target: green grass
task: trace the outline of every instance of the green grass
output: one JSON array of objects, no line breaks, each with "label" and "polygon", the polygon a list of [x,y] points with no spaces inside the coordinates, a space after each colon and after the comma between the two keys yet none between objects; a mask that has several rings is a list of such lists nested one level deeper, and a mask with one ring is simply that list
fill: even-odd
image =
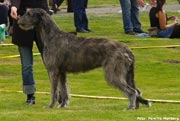
[{"label": "green grass", "polygon": [[[123,110],[128,104],[127,100],[92,99],[72,97],[70,99],[68,108],[62,109],[44,109],[43,107],[49,104],[50,100],[50,95],[42,94],[36,94],[36,105],[32,106],[26,106],[24,103],[26,97],[23,93],[9,92],[4,92],[0,91],[0,121],[25,121],[23,120],[31,121],[137,121],[141,119],[150,120],[150,118],[154,118],[154,120],[159,120],[166,117],[180,118],[179,114],[180,104],[164,103],[153,103],[151,108],[148,108],[142,105],[139,110],[133,111],[125,111]],[[143,97],[150,99],[179,100],[180,94],[179,87],[180,89],[180,63],[167,63],[167,60],[180,60],[180,48],[155,48],[151,49],[131,49],[136,57],[135,76],[137,87],[141,89],[143,93]],[[122,27],[122,19],[120,14],[116,13],[114,14],[109,14],[95,15],[89,14],[89,26],[94,32],[86,34],[78,34],[78,36],[93,37],[103,37],[126,43],[130,47],[158,46],[161,45],[180,45],[180,39],[141,38],[127,35],[124,34]],[[102,67],[86,73],[74,74],[68,74],[68,83],[70,94],[77,94],[90,95],[124,97],[122,93],[112,87],[108,86],[104,79]],[[13,90],[18,91],[22,89],[21,72],[20,60],[17,58],[4,59],[0,58],[0,90]],[[45,69],[40,56],[34,56],[34,68],[37,90],[39,92],[50,92],[50,85],[46,69]],[[73,14],[60,14],[59,16],[55,15],[53,17],[60,28],[65,31],[74,31],[73,18]],[[18,54],[17,47],[15,46],[0,46],[0,57],[8,55],[14,55]],[[147,13],[141,13],[141,20],[143,27],[143,29],[147,31],[149,24]],[[5,43],[10,43],[10,39],[9,37]],[[36,47],[34,47],[34,52],[38,52]],[[174,14],[178,15],[178,13],[169,13]]]},{"label": "green grass", "polygon": [[[96,0],[98,1],[94,0],[89,0],[88,3],[88,8],[91,8],[96,7],[94,8],[99,7],[113,6],[119,6],[120,5],[119,0],[116,1],[112,0]],[[65,9],[67,8],[67,5],[65,1],[64,1],[60,7],[60,8]]]},{"label": "green grass", "polygon": [[[89,0],[88,3],[88,7],[92,8],[93,7],[99,7],[114,6],[120,6],[120,4],[119,0]],[[166,1],[166,4],[173,4],[171,3],[175,4],[174,3],[178,4],[178,2],[173,0],[170,0]],[[61,6],[61,8],[64,8],[62,9],[67,8],[66,2],[63,2]],[[150,0],[144,0],[148,3],[149,3]]]}]

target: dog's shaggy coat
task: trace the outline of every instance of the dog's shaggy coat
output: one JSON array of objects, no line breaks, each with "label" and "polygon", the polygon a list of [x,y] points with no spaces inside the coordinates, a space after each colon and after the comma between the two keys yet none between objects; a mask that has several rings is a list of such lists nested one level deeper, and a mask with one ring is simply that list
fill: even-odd
[{"label": "dog's shaggy coat", "polygon": [[128,98],[130,102],[128,109],[139,109],[139,102],[149,106],[149,102],[141,97],[140,92],[135,86],[134,77],[134,62],[135,62],[133,54],[128,47],[121,43],[103,38],[90,38],[78,37],[72,34],[67,33],[59,29],[48,14],[44,10],[40,9],[33,9],[26,12],[26,14],[21,17],[18,21],[19,26],[23,29],[27,30],[35,28],[40,32],[41,38],[44,45],[44,50],[43,55],[45,64],[48,71],[51,83],[51,98],[52,96],[51,102],[49,106],[50,108],[54,107],[56,101],[60,102],[60,107],[66,107],[68,99],[67,83],[66,76],[67,72],[71,72],[75,73],[80,72],[85,72],[92,69],[103,66],[104,71],[106,80],[110,84],[122,91]]}]

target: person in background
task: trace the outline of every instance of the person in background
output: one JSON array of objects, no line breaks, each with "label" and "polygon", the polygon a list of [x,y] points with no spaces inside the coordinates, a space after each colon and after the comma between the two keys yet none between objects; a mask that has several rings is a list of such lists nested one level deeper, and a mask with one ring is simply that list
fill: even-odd
[{"label": "person in background", "polygon": [[137,33],[144,33],[144,32],[141,28],[141,24],[139,20],[139,6],[144,7],[145,3],[144,0],[119,0],[120,2],[121,7],[122,11],[123,25],[124,31],[126,34],[135,35]]},{"label": "person in background", "polygon": [[180,4],[180,0],[177,0],[179,4]]},{"label": "person in background", "polygon": [[27,96],[26,104],[28,105],[32,105],[35,104],[35,97],[34,95],[36,91],[34,76],[33,71],[33,51],[32,53],[33,46],[33,42],[35,41],[40,53],[41,53],[42,56],[43,49],[43,45],[41,41],[40,35],[35,29],[27,31],[25,31],[20,28],[19,27],[17,23],[17,19],[24,14],[25,14],[26,10],[30,9],[31,8],[41,8],[47,11],[48,13],[48,5],[47,0],[11,0],[11,16],[14,20],[13,24],[13,28],[12,43],[13,43],[18,46],[18,48],[20,55],[22,70],[23,89],[23,91]]},{"label": "person in background", "polygon": [[0,0],[0,24],[6,24],[7,26],[8,22],[8,14],[10,2],[5,0]]},{"label": "person in background", "polygon": [[[8,23],[8,14],[10,2],[6,0],[0,0],[0,25],[3,24],[5,24],[7,27]],[[4,43],[2,42],[4,41],[0,40],[0,44]]]},{"label": "person in background", "polygon": [[88,19],[86,14],[86,10],[88,2],[88,0],[73,0],[74,16],[74,24],[76,28],[76,32],[83,32],[81,33],[93,32],[89,29],[88,24]]},{"label": "person in background", "polygon": [[[149,15],[150,21],[150,26],[153,27],[157,27],[158,29],[157,37],[168,38],[180,38],[180,25],[177,23],[179,22],[177,17],[176,16],[172,16],[168,17],[166,12],[163,8],[163,7],[166,2],[166,0],[156,0],[156,5],[150,9]],[[171,23],[167,21],[172,21]]]},{"label": "person in background", "polygon": [[[56,14],[60,5],[62,4],[64,0],[53,0],[52,3],[51,11],[52,9],[55,14]],[[67,4],[68,8],[67,6],[67,12],[73,12],[73,0],[67,0]]]}]

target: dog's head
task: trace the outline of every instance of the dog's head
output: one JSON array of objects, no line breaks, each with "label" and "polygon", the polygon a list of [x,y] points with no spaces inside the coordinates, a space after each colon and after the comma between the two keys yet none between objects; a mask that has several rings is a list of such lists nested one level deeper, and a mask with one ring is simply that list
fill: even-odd
[{"label": "dog's head", "polygon": [[19,18],[18,23],[19,27],[24,30],[29,30],[34,29],[34,27],[38,25],[41,21],[42,20],[42,16],[46,15],[47,14],[45,10],[44,12],[44,10],[39,8],[34,8],[36,9],[31,9],[27,10],[25,14]]}]

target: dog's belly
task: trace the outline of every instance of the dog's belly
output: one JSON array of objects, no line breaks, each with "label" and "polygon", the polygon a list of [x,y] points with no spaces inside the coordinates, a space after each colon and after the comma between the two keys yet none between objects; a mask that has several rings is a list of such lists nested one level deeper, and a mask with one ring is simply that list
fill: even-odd
[{"label": "dog's belly", "polygon": [[67,64],[65,68],[66,71],[69,72],[75,73],[80,72],[84,72],[97,68],[102,66],[102,64],[100,63],[93,62],[95,63],[91,62],[88,62],[84,63],[72,63],[74,64],[70,63],[72,64]]}]

